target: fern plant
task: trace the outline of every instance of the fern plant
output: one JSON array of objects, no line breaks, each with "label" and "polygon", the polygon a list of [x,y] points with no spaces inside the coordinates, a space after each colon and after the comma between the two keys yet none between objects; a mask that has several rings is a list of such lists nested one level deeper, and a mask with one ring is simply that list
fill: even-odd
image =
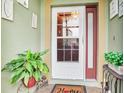
[{"label": "fern plant", "polygon": [[121,52],[106,52],[104,55],[105,59],[108,63],[113,64],[117,66],[122,66],[123,64],[123,53]]},{"label": "fern plant", "polygon": [[15,58],[8,63],[4,65],[4,68],[3,66],[2,71],[7,71],[12,73],[11,77],[10,78],[10,83],[13,84],[17,83],[18,81],[23,80],[23,81],[26,86],[28,85],[28,80],[29,82],[30,77],[34,77],[36,81],[39,81],[40,80],[42,75],[45,74],[47,74],[49,72],[49,68],[48,67],[44,61],[42,57],[44,55],[49,51],[47,50],[40,52],[32,52],[29,50],[23,53],[19,54],[18,54],[17,58]]}]

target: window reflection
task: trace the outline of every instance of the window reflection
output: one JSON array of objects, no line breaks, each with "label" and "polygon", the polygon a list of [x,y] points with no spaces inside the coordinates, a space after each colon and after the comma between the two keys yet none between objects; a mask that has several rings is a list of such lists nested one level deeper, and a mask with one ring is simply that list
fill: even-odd
[{"label": "window reflection", "polygon": [[72,48],[74,49],[78,49],[79,47],[79,39],[72,39]]},{"label": "window reflection", "polygon": [[65,49],[70,49],[71,47],[71,39],[64,39],[64,45]]},{"label": "window reflection", "polygon": [[63,36],[62,27],[63,26],[59,25],[57,27],[57,36]]},{"label": "window reflection", "polygon": [[79,30],[79,12],[61,12],[57,14],[57,39],[58,37],[57,42],[57,60],[63,62],[67,62],[67,61],[71,62],[75,62],[73,61],[78,62],[79,60],[79,33],[80,35]]},{"label": "window reflection", "polygon": [[57,26],[58,24],[57,29],[57,36],[63,36],[63,35],[67,37],[70,36],[75,36],[76,37],[77,36],[78,38],[79,34],[79,16],[78,18],[79,14],[77,13],[70,12],[66,12],[64,13],[58,13],[57,18]]}]

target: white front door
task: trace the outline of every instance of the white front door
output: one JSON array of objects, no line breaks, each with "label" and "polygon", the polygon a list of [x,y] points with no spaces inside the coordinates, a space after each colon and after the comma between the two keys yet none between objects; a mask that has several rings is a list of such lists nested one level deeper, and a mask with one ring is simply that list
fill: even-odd
[{"label": "white front door", "polygon": [[85,6],[74,6],[70,7],[53,7],[52,10],[52,41],[52,58],[51,56],[52,62],[52,78],[61,79],[84,79],[85,61],[84,62],[85,58],[84,50],[85,46],[84,44],[85,34]]}]

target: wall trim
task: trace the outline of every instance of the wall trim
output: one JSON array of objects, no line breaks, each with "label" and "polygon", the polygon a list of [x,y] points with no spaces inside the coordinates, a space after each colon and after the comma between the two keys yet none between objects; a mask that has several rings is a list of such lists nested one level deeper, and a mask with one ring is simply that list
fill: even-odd
[{"label": "wall trim", "polygon": [[68,6],[66,7],[73,6],[78,6],[91,5],[98,5],[98,3],[67,3],[65,4],[50,4],[51,7],[63,7]]}]

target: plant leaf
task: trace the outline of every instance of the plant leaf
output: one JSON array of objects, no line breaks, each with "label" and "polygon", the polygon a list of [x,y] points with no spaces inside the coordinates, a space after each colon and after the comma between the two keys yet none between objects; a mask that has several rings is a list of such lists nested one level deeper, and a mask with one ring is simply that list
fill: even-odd
[{"label": "plant leaf", "polygon": [[40,59],[40,53],[39,52],[34,54],[34,59],[36,60]]},{"label": "plant leaf", "polygon": [[16,54],[20,57],[26,57],[26,54],[22,53],[18,54]]},{"label": "plant leaf", "polygon": [[11,70],[12,71],[20,67],[21,66],[22,67],[24,63],[25,62],[19,62],[18,64],[17,62]]},{"label": "plant leaf", "polygon": [[16,83],[21,76],[22,72],[23,72],[24,68],[18,68],[16,71],[15,70],[11,76],[10,81],[11,85],[12,84]]},{"label": "plant leaf", "polygon": [[32,54],[30,50],[28,50],[26,55],[26,59],[29,60],[31,59],[31,56]]},{"label": "plant leaf", "polygon": [[10,83],[13,84],[15,84],[18,80],[20,77],[20,75],[16,75],[10,79]]},{"label": "plant leaf", "polygon": [[21,74],[19,79],[17,80],[19,81],[25,77],[26,76],[26,72],[24,70]]},{"label": "plant leaf", "polygon": [[17,68],[18,68],[24,64],[24,59],[22,58],[19,58],[15,59],[6,64],[5,65],[3,69],[2,70],[2,71],[6,70],[7,71],[12,71],[16,69]]},{"label": "plant leaf", "polygon": [[37,62],[35,61],[30,61],[31,65],[36,69],[37,69]]},{"label": "plant leaf", "polygon": [[19,58],[21,57],[18,58],[13,60],[8,63],[7,65],[11,64],[15,64],[20,62],[24,62],[25,59],[23,58]]},{"label": "plant leaf", "polygon": [[30,76],[28,72],[25,73],[24,82],[27,87],[29,79]]},{"label": "plant leaf", "polygon": [[43,72],[47,74],[49,71],[49,70],[48,66],[44,63],[43,64]]},{"label": "plant leaf", "polygon": [[32,64],[31,66],[30,62],[27,62],[25,66],[27,70],[28,70],[31,74],[33,69],[32,68]]},{"label": "plant leaf", "polygon": [[19,68],[15,70],[11,76],[11,78],[12,78],[19,75],[21,73],[23,73],[21,72],[25,69],[23,67],[21,68]]},{"label": "plant leaf", "polygon": [[44,68],[43,63],[41,61],[37,61],[38,69],[42,72]]},{"label": "plant leaf", "polygon": [[41,76],[40,71],[38,70],[34,72],[33,75],[36,81],[40,80]]},{"label": "plant leaf", "polygon": [[48,52],[50,50],[48,49],[45,50],[40,53],[40,56],[42,56]]}]

